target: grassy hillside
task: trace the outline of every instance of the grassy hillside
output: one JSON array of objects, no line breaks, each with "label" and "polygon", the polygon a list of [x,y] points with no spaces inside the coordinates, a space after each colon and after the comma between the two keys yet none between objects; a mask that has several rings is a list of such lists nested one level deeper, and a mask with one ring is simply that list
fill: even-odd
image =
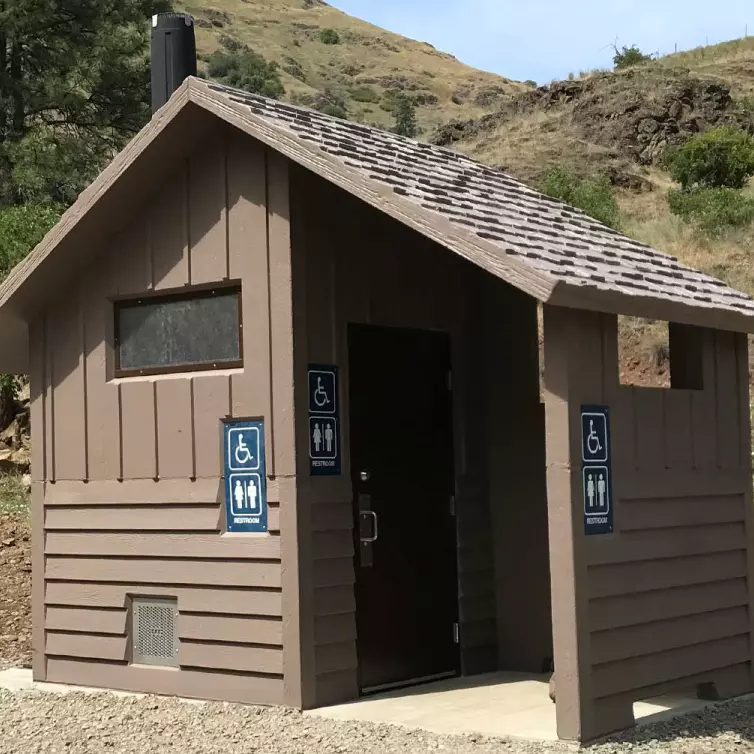
[{"label": "grassy hillside", "polygon": [[[452,119],[475,117],[494,111],[501,101],[526,89],[526,85],[468,67],[449,54],[436,50],[429,44],[408,39],[352,17],[318,0],[213,0],[207,3],[189,0],[176,2],[179,9],[190,12],[196,19],[200,59],[232,40],[247,44],[266,58],[279,64],[286,92],[285,100],[315,106],[322,97],[343,99],[350,118],[382,126],[392,125],[391,94],[406,91],[417,103],[417,118],[424,135],[429,135],[435,127]],[[334,29],[341,40],[336,44],[324,44],[320,35],[324,29]]]},{"label": "grassy hillside", "polygon": [[735,96],[754,95],[754,37],[730,41],[712,46],[698,48],[673,54],[661,59],[660,64],[674,69],[685,68],[698,75],[722,81],[730,85]]}]

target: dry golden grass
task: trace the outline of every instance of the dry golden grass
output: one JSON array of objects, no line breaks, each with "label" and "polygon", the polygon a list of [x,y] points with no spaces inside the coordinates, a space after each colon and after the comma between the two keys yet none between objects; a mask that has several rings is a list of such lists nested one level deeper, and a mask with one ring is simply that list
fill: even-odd
[{"label": "dry golden grass", "polygon": [[501,168],[530,183],[536,183],[547,168],[558,165],[570,168],[581,174],[603,172],[611,165],[618,165],[624,162],[613,150],[585,139],[573,121],[573,105],[566,105],[556,108],[517,115],[494,129],[485,132],[467,141],[459,142],[455,147],[474,158],[492,166]]},{"label": "dry golden grass", "polygon": [[754,94],[754,38],[749,37],[677,53],[660,59],[656,64],[672,67],[683,67],[699,75],[713,77],[729,84],[734,94]]},{"label": "dry golden grass", "polygon": [[[200,55],[206,55],[219,47],[222,35],[226,35],[249,45],[266,58],[280,64],[287,100],[300,101],[330,90],[343,97],[348,107],[349,117],[384,126],[394,123],[392,114],[380,108],[379,103],[357,102],[350,94],[359,86],[369,86],[379,95],[392,88],[402,88],[413,94],[435,95],[437,103],[418,106],[417,118],[426,133],[451,119],[475,117],[496,109],[494,102],[481,106],[474,103],[478,95],[498,87],[504,96],[526,90],[525,85],[466,66],[451,55],[435,50],[431,45],[397,35],[348,15],[316,0],[215,0],[201,4],[195,0],[180,0],[178,7],[193,14],[197,21],[197,41]],[[320,31],[327,28],[335,29],[341,37],[340,44],[326,45],[319,38]],[[297,66],[303,73],[303,81],[290,73]]]}]

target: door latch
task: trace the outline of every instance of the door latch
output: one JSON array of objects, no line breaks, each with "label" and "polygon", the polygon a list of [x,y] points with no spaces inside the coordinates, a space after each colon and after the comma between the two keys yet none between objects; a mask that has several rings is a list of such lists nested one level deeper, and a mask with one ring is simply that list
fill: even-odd
[{"label": "door latch", "polygon": [[376,542],[379,536],[378,519],[376,512],[370,510],[366,511],[363,511],[359,514],[364,517],[372,517],[372,532],[371,536],[365,536],[362,531],[360,538],[363,543],[372,543]]}]

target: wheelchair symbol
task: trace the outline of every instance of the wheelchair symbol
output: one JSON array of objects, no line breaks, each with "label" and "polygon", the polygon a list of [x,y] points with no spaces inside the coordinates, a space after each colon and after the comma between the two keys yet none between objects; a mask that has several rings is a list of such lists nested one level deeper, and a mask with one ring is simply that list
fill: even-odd
[{"label": "wheelchair symbol", "polygon": [[227,440],[226,456],[229,469],[233,471],[240,471],[259,470],[263,451],[261,446],[260,429],[255,426],[230,428]]},{"label": "wheelchair symbol", "polygon": [[326,390],[322,386],[322,378],[318,376],[317,379],[317,387],[314,393],[314,400],[315,404],[319,409],[323,408],[330,403],[330,399],[328,395]]},{"label": "wheelchair symbol", "polygon": [[236,461],[240,466],[251,462],[253,457],[251,452],[243,439],[243,434],[238,433],[238,443],[235,452]]},{"label": "wheelchair symbol", "polygon": [[599,437],[594,428],[594,420],[589,420],[590,431],[587,440],[587,449],[591,455],[595,455],[599,452],[603,450],[603,448],[600,442]]}]

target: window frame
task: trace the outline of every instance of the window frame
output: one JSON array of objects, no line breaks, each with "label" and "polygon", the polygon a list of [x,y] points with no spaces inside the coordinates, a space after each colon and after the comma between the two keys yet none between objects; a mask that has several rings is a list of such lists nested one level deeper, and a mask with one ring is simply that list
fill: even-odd
[{"label": "window frame", "polygon": [[[210,287],[196,287],[144,293],[138,296],[130,296],[113,300],[112,316],[114,367],[113,374],[116,379],[122,378],[223,370],[243,368],[243,326],[241,284],[236,281],[222,284],[215,284]],[[230,360],[138,368],[122,368],[120,362],[121,341],[120,336],[120,312],[124,309],[140,307],[147,305],[226,296],[232,292],[237,298],[239,359]]]}]

